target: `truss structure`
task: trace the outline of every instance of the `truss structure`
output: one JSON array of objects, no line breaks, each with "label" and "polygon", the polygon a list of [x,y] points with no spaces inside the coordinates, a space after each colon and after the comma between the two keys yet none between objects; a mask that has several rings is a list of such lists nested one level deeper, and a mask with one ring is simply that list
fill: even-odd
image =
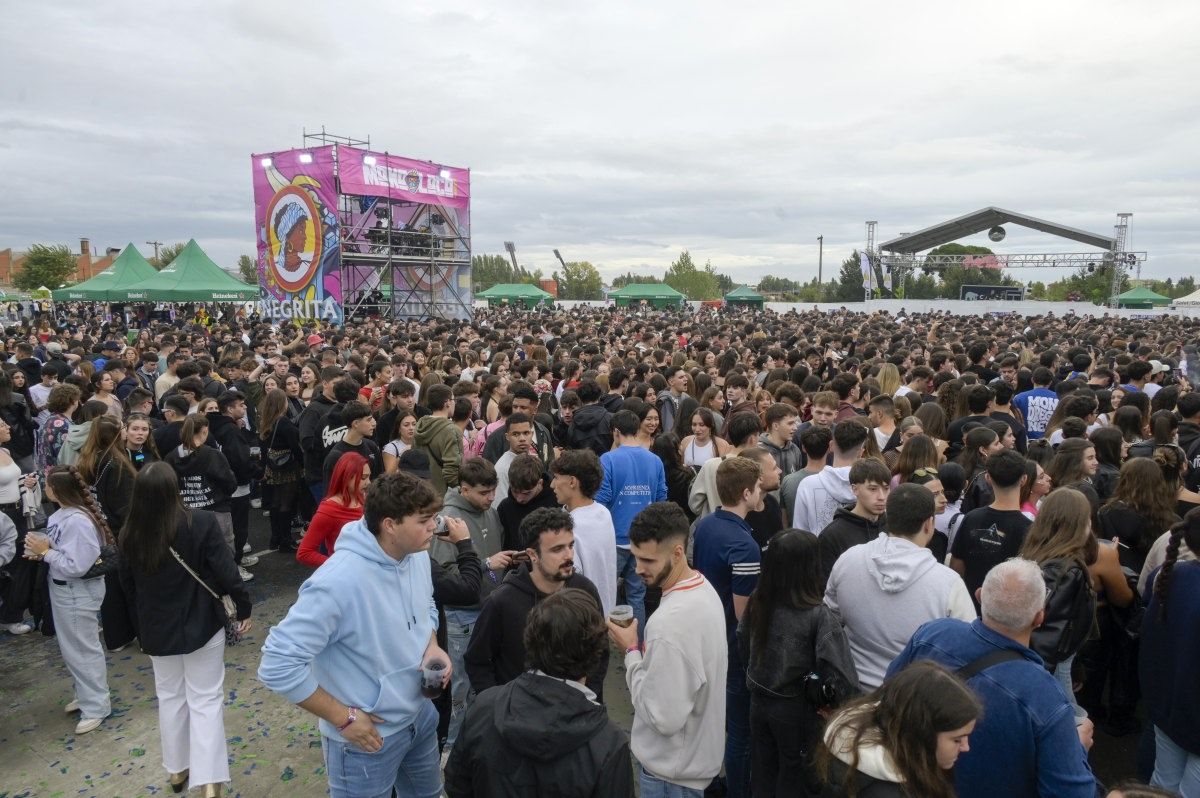
[{"label": "truss structure", "polygon": [[1100,268],[1116,260],[1124,270],[1146,261],[1148,253],[1142,252],[1119,253],[1121,257],[1115,259],[1113,253],[1096,252],[1086,253],[1031,253],[1003,255],[947,255],[919,256],[902,253],[885,253],[879,256],[880,263],[886,268],[923,269],[933,271],[953,267],[1007,269],[1024,268]]}]

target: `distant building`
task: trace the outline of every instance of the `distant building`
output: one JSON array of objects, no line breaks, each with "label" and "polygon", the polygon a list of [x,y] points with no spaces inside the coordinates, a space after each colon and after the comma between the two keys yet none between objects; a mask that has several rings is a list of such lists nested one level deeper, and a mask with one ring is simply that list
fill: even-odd
[{"label": "distant building", "polygon": [[[79,252],[74,254],[76,261],[76,270],[71,278],[71,282],[79,282],[89,279],[109,267],[120,253],[119,249],[111,248],[102,256],[92,251],[89,239],[81,237]],[[27,253],[9,248],[0,250],[0,285],[11,286],[16,273],[20,271],[21,264]]]}]

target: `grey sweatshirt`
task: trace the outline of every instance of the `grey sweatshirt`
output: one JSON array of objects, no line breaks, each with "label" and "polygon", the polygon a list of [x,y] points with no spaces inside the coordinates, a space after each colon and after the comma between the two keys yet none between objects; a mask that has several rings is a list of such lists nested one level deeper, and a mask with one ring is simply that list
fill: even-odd
[{"label": "grey sweatshirt", "polygon": [[966,587],[959,575],[949,568],[936,562],[932,552],[903,537],[882,534],[874,540],[851,548],[841,555],[834,565],[825,593],[825,604],[841,615],[861,685],[864,690],[873,690],[881,684],[889,664],[902,651],[917,628],[927,621],[948,617],[969,621],[976,619],[976,612]]}]

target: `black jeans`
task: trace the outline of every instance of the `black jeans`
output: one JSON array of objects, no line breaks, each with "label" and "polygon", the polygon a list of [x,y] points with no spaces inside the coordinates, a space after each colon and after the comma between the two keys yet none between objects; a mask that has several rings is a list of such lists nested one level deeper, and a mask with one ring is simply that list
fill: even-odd
[{"label": "black jeans", "polygon": [[1,511],[12,521],[17,530],[16,549],[13,559],[0,569],[0,624],[14,624],[23,621],[27,609],[31,608],[39,562],[24,558],[24,549],[27,527],[26,520],[18,508],[5,508]]},{"label": "black jeans", "polygon": [[751,783],[753,798],[775,798],[779,796],[798,796],[810,798],[820,795],[821,787],[812,761],[820,739],[821,719],[801,700],[772,700],[752,693],[750,709],[751,751]]},{"label": "black jeans", "polygon": [[234,538],[234,549],[235,561],[240,564],[243,557],[243,549],[248,537],[249,515],[251,498],[249,494],[245,496],[230,498],[230,509]]}]

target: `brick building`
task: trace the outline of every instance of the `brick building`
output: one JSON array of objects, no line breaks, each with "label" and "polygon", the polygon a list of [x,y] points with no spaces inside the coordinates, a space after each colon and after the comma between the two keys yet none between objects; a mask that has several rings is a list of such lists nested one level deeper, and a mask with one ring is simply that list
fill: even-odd
[{"label": "brick building", "polygon": [[[120,252],[118,248],[109,248],[103,256],[92,250],[89,239],[80,238],[79,252],[75,253],[76,269],[70,280],[77,283],[91,278],[111,265]],[[9,248],[0,250],[0,286],[12,286],[15,273],[19,272],[26,253]],[[48,286],[53,289],[58,286]]]}]

